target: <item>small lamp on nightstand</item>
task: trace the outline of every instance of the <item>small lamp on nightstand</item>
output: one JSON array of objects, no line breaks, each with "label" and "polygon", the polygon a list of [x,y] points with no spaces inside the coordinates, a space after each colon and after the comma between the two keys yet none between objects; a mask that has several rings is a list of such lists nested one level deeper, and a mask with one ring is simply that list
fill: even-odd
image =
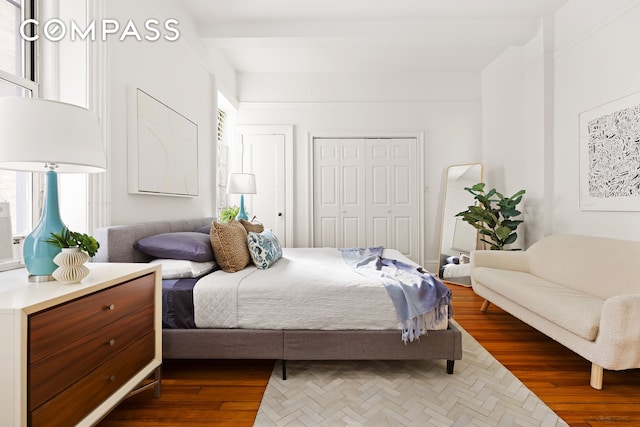
[{"label": "small lamp on nightstand", "polygon": [[254,174],[242,173],[231,173],[228,180],[227,193],[230,194],[240,194],[240,210],[236,217],[237,220],[241,219],[248,220],[248,217],[244,209],[244,194],[256,194],[256,182]]},{"label": "small lamp on nightstand", "polygon": [[45,242],[52,232],[60,232],[64,226],[59,211],[58,196],[57,173],[88,173],[101,172],[106,169],[106,158],[101,136],[101,131],[97,115],[89,110],[70,104],[50,100],[16,97],[0,97],[0,168],[18,171],[46,172],[46,192],[40,221],[24,242],[24,260],[30,281],[37,282],[53,280],[51,275],[57,267],[52,260],[61,250]]}]

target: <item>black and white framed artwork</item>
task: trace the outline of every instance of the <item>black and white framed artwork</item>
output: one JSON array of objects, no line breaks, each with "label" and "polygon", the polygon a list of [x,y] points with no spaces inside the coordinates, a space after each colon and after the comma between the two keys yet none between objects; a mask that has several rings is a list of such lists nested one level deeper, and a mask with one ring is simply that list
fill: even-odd
[{"label": "black and white framed artwork", "polygon": [[580,209],[585,210],[624,211],[640,211],[640,92],[638,92],[584,112],[579,115],[580,137]]}]

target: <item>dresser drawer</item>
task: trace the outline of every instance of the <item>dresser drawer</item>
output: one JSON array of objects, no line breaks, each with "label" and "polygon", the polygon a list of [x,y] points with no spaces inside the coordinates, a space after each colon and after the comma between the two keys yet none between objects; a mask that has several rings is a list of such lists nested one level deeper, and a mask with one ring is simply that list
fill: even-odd
[{"label": "dresser drawer", "polygon": [[120,353],[106,363],[89,373],[83,378],[35,410],[29,412],[29,425],[33,427],[46,426],[71,426],[77,423],[154,359],[155,339],[154,333],[149,333],[124,351]]},{"label": "dresser drawer", "polygon": [[135,311],[142,307],[154,302],[154,275],[150,274],[139,278],[64,304],[59,305],[46,311],[29,316],[29,361],[32,363],[69,345],[75,341],[104,327],[110,323]]},{"label": "dresser drawer", "polygon": [[154,331],[154,306],[150,303],[129,315],[121,318],[90,335],[84,337],[70,345],[61,349],[47,357],[29,365],[28,386],[29,384],[28,408],[33,410],[123,350],[148,333]]}]

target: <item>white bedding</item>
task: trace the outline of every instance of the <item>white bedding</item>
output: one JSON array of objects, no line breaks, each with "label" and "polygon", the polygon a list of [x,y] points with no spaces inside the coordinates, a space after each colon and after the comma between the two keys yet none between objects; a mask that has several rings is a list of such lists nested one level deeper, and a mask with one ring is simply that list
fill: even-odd
[{"label": "white bedding", "polygon": [[[194,288],[194,310],[196,327],[201,328],[297,329],[345,330],[350,329],[369,329],[373,330],[400,329],[393,305],[382,282],[362,276],[345,264],[339,251],[333,248],[283,248],[283,257],[267,270],[260,270],[252,265],[236,273],[216,271],[200,279]],[[385,249],[383,256],[398,259],[408,263],[415,264],[396,250]],[[446,329],[448,321],[445,319],[433,329]]]},{"label": "white bedding", "polygon": [[466,263],[467,264],[448,264],[444,266],[444,270],[442,276],[445,279],[449,278],[470,276],[471,268],[470,264]]}]

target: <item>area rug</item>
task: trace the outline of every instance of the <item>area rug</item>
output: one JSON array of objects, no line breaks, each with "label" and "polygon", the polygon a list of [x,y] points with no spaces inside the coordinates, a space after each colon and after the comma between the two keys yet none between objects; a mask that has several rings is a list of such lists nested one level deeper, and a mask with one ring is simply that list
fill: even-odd
[{"label": "area rug", "polygon": [[463,329],[458,326],[462,333],[463,358],[455,363],[454,375],[446,374],[445,361],[287,361],[287,380],[282,380],[280,364],[276,364],[263,397],[254,426],[497,426],[567,426],[559,417]]}]

